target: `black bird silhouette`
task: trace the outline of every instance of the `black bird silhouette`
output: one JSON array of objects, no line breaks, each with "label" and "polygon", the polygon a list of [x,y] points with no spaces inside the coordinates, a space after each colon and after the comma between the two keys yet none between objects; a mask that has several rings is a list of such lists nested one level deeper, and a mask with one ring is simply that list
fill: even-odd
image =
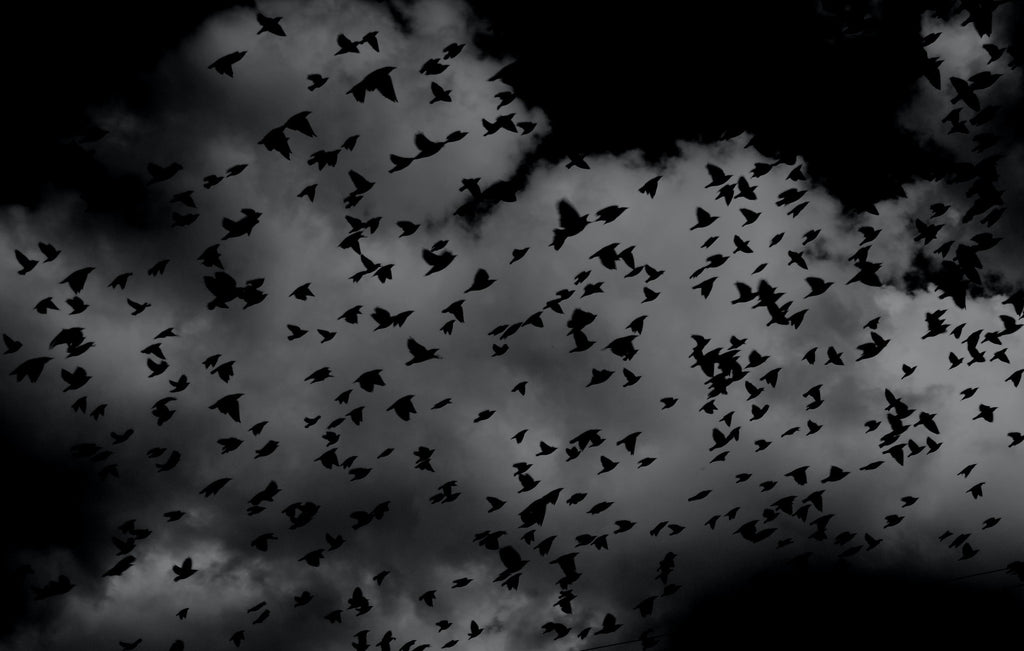
[{"label": "black bird silhouette", "polygon": [[374,369],[376,370],[367,371],[357,377],[354,383],[358,384],[363,391],[372,392],[376,386],[385,386],[381,373],[382,373],[382,369]]},{"label": "black bird silhouette", "polygon": [[219,399],[208,408],[214,409],[228,416],[236,422],[240,422],[240,412],[239,399],[245,394],[239,393],[225,395]]},{"label": "black bird silhouette", "polygon": [[522,527],[539,526],[543,524],[546,514],[548,506],[553,506],[557,501],[562,489],[558,488],[551,491],[531,503],[519,513]]},{"label": "black bird silhouette", "polygon": [[38,261],[29,258],[19,250],[15,249],[15,256],[18,263],[21,267],[18,272],[19,275],[25,275],[34,269],[37,265]]},{"label": "black bird silhouette", "polygon": [[198,570],[194,569],[191,557],[186,557],[180,565],[172,565],[172,571],[174,575],[174,581],[177,582],[188,578],[195,574]]},{"label": "black bird silhouette", "polygon": [[60,574],[57,579],[49,581],[41,587],[31,589],[35,600],[42,600],[62,595],[71,591],[75,586],[66,575]]},{"label": "black bird silhouette", "polygon": [[444,55],[443,59],[452,59],[459,55],[465,46],[465,45],[461,43],[454,42],[447,45],[443,48]]},{"label": "black bird silhouette", "polygon": [[262,145],[269,151],[275,151],[279,153],[286,159],[290,160],[291,150],[285,130],[285,126],[280,126],[272,129],[265,134],[257,143]]},{"label": "black bird silhouette", "polygon": [[283,126],[284,128],[296,131],[311,138],[315,138],[316,134],[308,120],[311,111],[301,111],[288,119]]},{"label": "black bird silhouette", "polygon": [[713,216],[705,209],[699,206],[696,209],[696,213],[697,221],[695,225],[690,228],[690,230],[694,230],[698,228],[703,228],[708,226],[719,218],[718,216]]},{"label": "black bird silhouette", "polygon": [[558,203],[557,207],[559,215],[559,227],[554,230],[554,238],[552,244],[555,250],[559,250],[568,238],[577,235],[582,232],[588,223],[587,215],[580,215],[572,205],[567,201],[563,199]]},{"label": "black bird silhouette", "polygon": [[335,54],[335,56],[348,53],[358,53],[361,42],[352,41],[345,34],[338,34],[336,39],[339,49]]},{"label": "black bird silhouette", "polygon": [[258,12],[256,15],[260,28],[256,34],[260,34],[266,32],[282,37],[287,36],[280,24],[281,17],[270,17]]},{"label": "black bird silhouette", "polygon": [[121,558],[110,568],[104,572],[102,576],[105,577],[121,576],[126,571],[133,566],[136,560],[135,556],[129,554]]},{"label": "black bird silhouette", "polygon": [[490,277],[486,270],[481,268],[475,273],[473,281],[469,288],[466,289],[464,293],[468,293],[476,291],[481,291],[489,287],[496,281]]},{"label": "black bird silhouette", "polygon": [[[3,345],[7,349],[3,351],[3,354],[8,355],[16,352],[22,348],[22,342],[12,339],[5,333],[3,337]],[[52,343],[50,347],[52,348]]]},{"label": "black bird silhouette", "polygon": [[72,291],[76,294],[80,293],[84,288],[85,283],[89,275],[94,269],[93,267],[84,267],[73,272],[60,281],[61,284],[67,284]]},{"label": "black bird silhouette", "polygon": [[430,275],[438,272],[449,266],[456,256],[451,252],[443,250],[435,252],[424,248],[422,255],[423,259],[430,267],[425,275]]},{"label": "black bird silhouette", "polygon": [[414,396],[410,394],[400,398],[390,405],[386,410],[395,412],[396,416],[405,421],[409,420],[411,414],[416,413],[412,400]]},{"label": "black bird silhouette", "polygon": [[232,66],[240,61],[245,55],[247,51],[235,51],[221,57],[216,60],[208,66],[208,69],[212,69],[221,74],[233,77],[233,70]]},{"label": "black bird silhouette", "polygon": [[706,168],[711,179],[705,187],[708,188],[721,185],[727,182],[731,177],[731,175],[725,174],[724,170],[717,166],[709,163],[710,164],[706,164]]},{"label": "black bird silhouette", "polygon": [[222,219],[222,226],[227,233],[220,239],[225,240],[238,237],[251,235],[253,228],[259,223],[259,219],[262,213],[248,208],[241,209],[243,215],[242,219],[234,220],[227,218]]},{"label": "black bird silhouette", "polygon": [[310,83],[310,86],[307,86],[308,90],[313,91],[325,85],[329,78],[319,74],[314,73],[307,75],[307,79]]},{"label": "black bird silhouette", "polygon": [[415,341],[412,337],[407,340],[407,346],[412,357],[405,365],[408,366],[434,359],[441,359],[437,354],[438,348],[429,349]]},{"label": "black bird silhouette", "polygon": [[349,170],[348,175],[353,184],[354,188],[351,193],[353,195],[362,195],[369,191],[375,184],[353,170]]},{"label": "black bird silhouette", "polygon": [[646,194],[653,199],[658,189],[658,184],[662,177],[661,175],[658,175],[645,182],[639,189],[639,193]]},{"label": "black bird silhouette", "polygon": [[979,482],[971,487],[965,492],[971,495],[973,499],[977,499],[983,495],[983,487],[986,482]]},{"label": "black bird silhouette", "polygon": [[210,497],[218,493],[227,483],[231,481],[231,477],[223,477],[212,482],[199,491],[205,497]]},{"label": "black bird silhouette", "polygon": [[396,226],[398,226],[401,232],[399,237],[407,237],[412,235],[419,229],[420,225],[416,223],[408,221],[401,220],[396,222]]},{"label": "black bird silhouette", "polygon": [[373,91],[377,91],[384,97],[393,102],[398,102],[390,73],[396,69],[392,66],[385,66],[372,71],[361,80],[351,87],[347,94],[351,94],[360,103],[364,102],[367,93]]},{"label": "black bird silhouette", "polygon": [[47,363],[53,359],[50,357],[37,357],[26,360],[17,366],[10,374],[14,376],[19,382],[27,378],[31,383],[35,383],[39,378]]},{"label": "black bird silhouette", "polygon": [[436,82],[431,82],[430,87],[432,98],[430,101],[431,104],[438,102],[452,102],[451,94],[451,90],[447,90],[442,87]]}]

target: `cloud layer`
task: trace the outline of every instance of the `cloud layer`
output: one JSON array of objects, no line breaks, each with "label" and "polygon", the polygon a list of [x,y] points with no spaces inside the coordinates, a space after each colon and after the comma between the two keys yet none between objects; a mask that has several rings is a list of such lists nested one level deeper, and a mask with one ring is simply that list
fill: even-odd
[{"label": "cloud layer", "polygon": [[[38,183],[39,195],[3,206],[0,288],[8,372],[3,401],[2,481],[14,533],[4,537],[4,643],[9,648],[107,648],[141,638],[144,646],[282,648],[442,647],[451,642],[483,649],[581,648],[641,638],[671,645],[726,624],[733,608],[763,625],[785,615],[850,624],[861,601],[880,590],[931,606],[976,602],[974,617],[994,624],[1020,600],[1011,564],[1024,523],[1014,517],[1020,345],[1015,306],[1013,189],[973,216],[1019,167],[1019,147],[1002,118],[967,134],[948,134],[953,82],[986,71],[1001,75],[990,88],[974,77],[979,102],[1019,106],[1011,54],[988,61],[1015,16],[1001,8],[991,37],[948,8],[931,13],[884,3],[856,24],[825,10],[791,55],[859,77],[811,93],[812,68],[778,76],[780,103],[752,123],[742,106],[716,118],[721,98],[685,114],[695,128],[667,129],[660,104],[635,140],[596,127],[618,109],[624,121],[640,119],[602,55],[586,64],[556,15],[538,33],[533,54],[503,11],[446,1],[391,5],[327,1],[259,4],[262,19],[280,17],[285,37],[262,32],[253,8],[228,8],[205,17],[145,69],[145,107],[109,90],[86,104],[96,131],[63,141],[70,169],[90,170],[85,183]],[[723,60],[680,72],[706,99],[788,56],[739,65],[758,45],[756,23],[741,23]],[[398,102],[372,90],[358,103],[349,89],[387,65]],[[829,140],[812,141],[803,124],[816,111],[833,117]],[[938,90],[915,74],[930,55],[943,59]],[[244,52],[228,77],[207,67],[226,53]],[[972,138],[984,129],[999,138],[992,161]],[[831,620],[814,603],[829,594],[848,614]],[[410,339],[436,351],[438,358],[411,364]],[[845,103],[885,79],[879,102]],[[39,357],[49,357],[37,381],[15,378]],[[867,39],[893,11],[898,19],[879,43]],[[795,11],[770,18],[793,29],[809,18]],[[263,145],[270,133],[287,138],[288,156]],[[453,253],[449,266],[429,274],[428,257]],[[795,609],[761,608],[781,591]],[[822,152],[826,144],[850,155],[844,166]],[[452,102],[433,102],[432,82],[451,92]],[[64,280],[91,266],[80,292]],[[520,72],[492,79],[508,62],[515,55]],[[836,136],[847,111],[864,119]],[[186,557],[199,572],[175,581]],[[239,414],[210,407],[237,398]],[[717,8],[693,23],[718,25]],[[359,52],[338,53],[343,33]],[[359,385],[377,370],[384,386]],[[33,309],[49,296],[56,310]]]}]

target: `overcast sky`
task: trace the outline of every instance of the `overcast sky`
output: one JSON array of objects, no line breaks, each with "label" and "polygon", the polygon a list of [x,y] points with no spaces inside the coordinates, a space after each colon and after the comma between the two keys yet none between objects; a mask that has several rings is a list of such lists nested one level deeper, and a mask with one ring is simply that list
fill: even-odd
[{"label": "overcast sky", "polygon": [[[6,495],[0,648],[17,649],[223,649],[469,648],[490,650],[678,647],[685,642],[753,640],[780,633],[809,646],[820,633],[921,643],[1008,629],[1021,604],[1024,522],[1019,515],[1021,403],[1021,173],[1020,10],[1005,3],[719,3],[681,15],[664,9],[601,10],[440,0],[384,3],[319,0],[184,8],[171,19],[120,4],[53,17],[31,8],[16,11],[5,60],[22,100],[6,108],[12,169],[0,191],[0,333],[4,333],[0,486]],[[62,59],[75,80],[61,87],[46,57]],[[384,386],[359,385],[376,370]]]}]

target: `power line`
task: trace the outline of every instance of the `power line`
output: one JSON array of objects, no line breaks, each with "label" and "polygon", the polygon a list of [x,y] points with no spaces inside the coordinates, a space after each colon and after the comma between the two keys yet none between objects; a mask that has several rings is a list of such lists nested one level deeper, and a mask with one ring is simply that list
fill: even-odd
[{"label": "power line", "polygon": [[646,640],[651,640],[656,639],[661,636],[655,635],[648,635],[650,636],[623,641],[580,649],[579,651],[591,651],[630,644],[637,642],[642,642]]},{"label": "power line", "polygon": [[947,580],[951,582],[977,577],[1000,572],[1007,572],[1006,568],[998,568],[990,570],[975,573],[960,576]]}]

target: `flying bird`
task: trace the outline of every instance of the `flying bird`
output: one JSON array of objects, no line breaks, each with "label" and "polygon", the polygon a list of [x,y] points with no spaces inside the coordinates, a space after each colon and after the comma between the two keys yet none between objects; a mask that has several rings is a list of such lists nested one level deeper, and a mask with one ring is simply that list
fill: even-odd
[{"label": "flying bird", "polygon": [[239,62],[245,55],[247,51],[235,51],[221,57],[216,60],[207,67],[221,74],[226,76],[233,77],[233,65]]},{"label": "flying bird", "polygon": [[351,87],[347,94],[351,94],[359,103],[363,103],[368,92],[376,91],[387,99],[393,102],[398,101],[390,74],[396,68],[392,66],[386,66],[377,69],[369,73],[361,80]]}]

